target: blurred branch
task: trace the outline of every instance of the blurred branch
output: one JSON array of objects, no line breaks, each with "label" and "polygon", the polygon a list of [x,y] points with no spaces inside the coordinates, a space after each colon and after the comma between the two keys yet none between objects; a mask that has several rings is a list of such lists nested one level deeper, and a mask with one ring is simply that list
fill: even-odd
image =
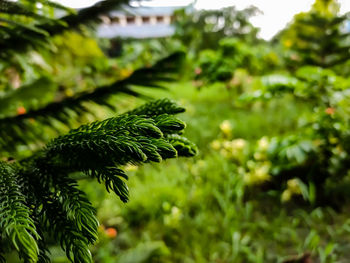
[{"label": "blurred branch", "polygon": [[[48,37],[64,32],[66,30],[76,29],[81,25],[95,22],[100,22],[99,16],[129,2],[128,0],[107,0],[101,1],[92,6],[80,10],[76,13],[69,14],[59,19],[52,19],[35,13],[19,3],[2,0],[0,2],[0,12],[1,16],[6,16],[1,18],[2,22],[0,25],[0,56],[6,58],[8,50],[17,51],[25,51],[28,46],[47,46],[48,42]],[[16,17],[11,19],[7,17],[9,15],[25,15],[26,18],[30,17],[35,19],[40,22],[31,25],[17,19]],[[46,4],[58,8],[61,6],[48,1],[32,1]]]},{"label": "blurred branch", "polygon": [[163,88],[162,83],[176,80],[176,73],[179,69],[179,64],[182,59],[184,54],[181,52],[177,52],[159,61],[151,67],[147,68],[142,68],[137,70],[127,78],[105,86],[99,87],[91,91],[82,92],[72,97],[67,97],[60,101],[51,103],[41,108],[30,110],[26,113],[19,115],[5,117],[0,119],[0,149],[3,148],[8,151],[14,151],[17,142],[27,143],[40,140],[41,129],[37,134],[32,128],[34,123],[38,122],[54,129],[53,122],[58,121],[64,125],[69,126],[69,122],[73,117],[71,113],[73,111],[79,116],[85,113],[95,113],[83,103],[88,102],[92,102],[97,104],[106,106],[110,108],[115,109],[117,105],[113,105],[108,102],[110,96],[121,93],[139,97],[145,96],[135,90],[132,86],[139,86],[155,88]]}]

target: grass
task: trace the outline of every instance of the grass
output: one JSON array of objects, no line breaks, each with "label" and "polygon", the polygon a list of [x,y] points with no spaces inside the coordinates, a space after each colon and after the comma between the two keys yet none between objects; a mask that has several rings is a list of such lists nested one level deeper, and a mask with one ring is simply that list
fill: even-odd
[{"label": "grass", "polygon": [[[268,198],[256,198],[248,200],[244,198],[246,187],[234,164],[209,147],[210,142],[217,138],[220,132],[219,124],[228,119],[233,125],[233,137],[255,140],[265,135],[273,136],[293,132],[301,116],[310,109],[285,97],[265,105],[256,103],[246,106],[234,104],[233,99],[224,87],[216,85],[198,91],[188,82],[171,85],[170,92],[155,91],[149,94],[155,97],[170,97],[177,100],[187,108],[187,112],[180,117],[187,122],[186,136],[199,145],[200,153],[196,158],[167,161],[159,165],[148,165],[129,172],[130,176],[129,186],[131,191],[130,202],[123,205],[114,195],[107,195],[101,186],[90,182],[82,185],[98,208],[98,215],[102,223],[100,241],[93,250],[95,262],[183,262],[187,263],[214,262],[218,263],[235,262],[282,262],[292,256],[310,252],[315,262],[347,262],[350,257],[350,227],[349,210],[337,215],[331,208],[301,209],[289,206]],[[107,228],[115,228],[118,233],[116,237],[108,236]]]}]

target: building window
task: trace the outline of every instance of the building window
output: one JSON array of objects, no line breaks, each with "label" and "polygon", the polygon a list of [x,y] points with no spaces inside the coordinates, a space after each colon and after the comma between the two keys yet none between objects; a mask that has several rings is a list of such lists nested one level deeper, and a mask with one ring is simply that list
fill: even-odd
[{"label": "building window", "polygon": [[149,22],[150,24],[150,17],[148,16],[144,16],[146,17],[142,17],[142,23],[148,24]]},{"label": "building window", "polygon": [[135,17],[128,17],[126,18],[127,24],[135,24]]},{"label": "building window", "polygon": [[120,24],[120,18],[118,17],[112,17],[111,19],[111,23]]},{"label": "building window", "polygon": [[157,16],[156,19],[157,23],[163,23],[164,21],[164,17],[162,16]]}]

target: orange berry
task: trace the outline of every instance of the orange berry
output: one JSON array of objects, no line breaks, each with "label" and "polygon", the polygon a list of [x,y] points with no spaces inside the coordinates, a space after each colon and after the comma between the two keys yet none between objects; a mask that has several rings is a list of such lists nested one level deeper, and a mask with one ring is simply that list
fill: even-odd
[{"label": "orange berry", "polygon": [[26,109],[22,106],[21,106],[17,108],[17,113],[18,115],[22,115],[26,113]]},{"label": "orange berry", "polygon": [[329,107],[325,110],[325,112],[326,114],[331,115],[335,113],[335,108]]},{"label": "orange berry", "polygon": [[114,228],[107,228],[105,231],[107,236],[110,238],[115,238],[117,235],[117,230]]}]

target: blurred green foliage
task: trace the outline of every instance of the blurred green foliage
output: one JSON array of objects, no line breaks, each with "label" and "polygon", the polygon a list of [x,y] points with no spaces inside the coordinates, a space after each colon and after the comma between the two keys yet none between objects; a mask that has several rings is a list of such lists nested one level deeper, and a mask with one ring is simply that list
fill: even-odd
[{"label": "blurred green foliage", "polygon": [[218,41],[225,37],[234,37],[248,42],[249,43],[258,42],[257,35],[258,29],[253,26],[248,19],[260,12],[256,7],[250,7],[243,10],[237,10],[234,6],[225,8],[218,10],[196,10],[190,6],[186,8],[176,11],[174,15],[175,17],[174,25],[176,30],[175,35],[175,39],[179,39],[186,47],[189,53],[196,53],[203,49],[216,49],[218,46]]},{"label": "blurred green foliage", "polygon": [[232,86],[236,85],[238,80],[234,78],[237,71],[237,69],[242,69],[250,75],[259,75],[267,73],[277,69],[280,66],[281,62],[278,56],[273,49],[269,48],[269,46],[263,43],[256,45],[253,47],[244,41],[234,38],[225,38],[220,40],[217,49],[207,49],[200,52],[196,68],[194,70],[196,80],[202,80],[204,85],[207,83],[214,83],[218,81],[225,82]]},{"label": "blurred green foliage", "polygon": [[349,71],[348,67],[344,68],[344,65],[349,58],[350,36],[347,27],[349,17],[348,13],[340,15],[340,7],[336,0],[316,0],[310,11],[297,14],[291,24],[278,35],[286,53],[285,57],[288,63],[288,68],[292,69],[296,69],[301,66],[308,65],[337,69],[337,73],[343,75],[348,75]]},{"label": "blurred green foliage", "polygon": [[[310,11],[296,15],[291,23],[271,41],[264,41],[257,38],[258,29],[253,27],[248,19],[259,12],[254,7],[240,11],[233,7],[221,10],[196,11],[189,8],[175,13],[176,34],[173,38],[137,40],[120,40],[123,48],[116,58],[109,58],[104,54],[113,51],[113,44],[96,40],[87,29],[82,36],[74,31],[53,38],[52,47],[45,52],[13,56],[12,62],[0,64],[0,112],[16,113],[43,105],[48,102],[113,80],[126,78],[137,68],[150,65],[170,51],[181,49],[188,54],[182,77],[166,91],[161,90],[144,92],[151,97],[169,96],[181,102],[188,110],[181,117],[187,122],[187,136],[199,146],[200,154],[193,160],[171,160],[159,165],[151,164],[141,168],[129,165],[124,167],[130,178],[130,204],[121,204],[115,196],[107,194],[99,184],[89,181],[80,181],[80,187],[87,192],[98,212],[100,223],[98,242],[92,249],[94,261],[103,263],[114,262],[186,262],[280,262],[300,258],[314,262],[348,262],[350,257],[349,187],[350,125],[349,33],[344,27],[349,15],[339,16],[339,6],[335,0],[317,0]],[[66,262],[65,256],[58,247],[51,246],[52,262]],[[124,110],[141,104],[139,99],[130,98],[119,102]],[[7,98],[12,93],[27,99],[25,103]],[[33,84],[40,95],[25,91]],[[106,108],[100,114],[110,113]],[[22,84],[24,89],[15,89]]]},{"label": "blurred green foliage", "polygon": [[[104,184],[108,192],[113,192],[124,202],[128,201],[128,188],[125,181],[129,178],[122,169],[127,164],[139,165],[143,163],[158,162],[168,158],[191,157],[197,154],[197,147],[181,134],[186,124],[173,116],[186,110],[167,99],[154,101],[128,112],[106,119],[109,113],[114,115],[117,108],[114,95],[122,93],[131,97],[143,97],[139,90],[146,87],[163,90],[165,83],[174,80],[183,56],[182,51],[146,58],[129,69],[120,70],[117,60],[108,58],[103,52],[88,25],[100,20],[99,15],[128,2],[109,0],[99,2],[92,6],[75,11],[62,7],[54,2],[37,0],[8,1],[0,1],[0,71],[4,75],[0,81],[0,262],[51,262],[50,249],[54,252],[52,259],[62,252],[66,255],[58,260],[74,262],[93,262],[89,247],[97,240],[99,222],[94,208],[84,192],[78,189],[77,179],[92,178]],[[138,246],[140,259],[168,252],[166,246],[159,242]],[[134,255],[124,254],[122,260],[132,262]],[[107,230],[109,236],[116,236],[116,230],[111,228]],[[149,256],[143,255],[145,251],[149,251]]]},{"label": "blurred green foliage", "polygon": [[[177,12],[175,21],[176,33],[174,40],[182,42],[189,56],[182,81],[173,85],[169,95],[182,102],[188,110],[183,117],[188,124],[188,136],[199,146],[200,154],[193,160],[174,160],[161,165],[150,165],[142,168],[128,167],[132,187],[130,203],[126,206],[116,205],[114,197],[108,196],[93,186],[82,185],[96,202],[102,223],[99,243],[93,253],[96,262],[128,262],[130,256],[134,262],[348,262],[349,254],[349,164],[350,149],[349,132],[349,65],[348,33],[344,26],[348,15],[340,16],[337,2],[332,0],[317,0],[310,11],[296,15],[291,24],[271,41],[266,42],[256,39],[257,30],[249,25],[249,17],[255,13],[246,10],[241,13],[234,8],[216,11],[203,11],[191,13],[191,8]],[[248,27],[247,31],[232,26],[238,21]],[[149,93],[157,98],[163,96],[163,91]],[[226,26],[239,30],[224,30]]]},{"label": "blurred green foliage", "polygon": [[[98,209],[98,215],[102,223],[99,242],[93,253],[95,262],[124,262],[124,255],[133,255],[134,262],[282,262],[294,255],[301,255],[305,252],[311,252],[312,258],[325,262],[347,262],[349,237],[348,219],[349,211],[345,207],[340,214],[327,207],[313,207],[298,206],[298,202],[280,202],[282,191],[271,191],[267,193],[260,186],[272,163],[263,157],[274,143],[267,136],[292,136],[301,114],[312,113],[312,107],[289,96],[285,96],[265,103],[255,102],[249,107],[244,106],[233,108],[225,85],[214,85],[200,91],[196,90],[189,81],[173,84],[170,94],[173,98],[181,100],[188,110],[182,117],[188,122],[187,135],[199,145],[200,155],[193,160],[180,160],[167,162],[161,165],[149,165],[142,168],[127,167],[130,178],[131,200],[126,206],[117,203],[116,198],[106,194],[96,185],[84,183],[82,187],[87,190]],[[116,229],[117,236],[110,235],[110,228]],[[151,93],[155,96],[163,97],[164,93]],[[296,190],[293,198],[300,196]]]}]

